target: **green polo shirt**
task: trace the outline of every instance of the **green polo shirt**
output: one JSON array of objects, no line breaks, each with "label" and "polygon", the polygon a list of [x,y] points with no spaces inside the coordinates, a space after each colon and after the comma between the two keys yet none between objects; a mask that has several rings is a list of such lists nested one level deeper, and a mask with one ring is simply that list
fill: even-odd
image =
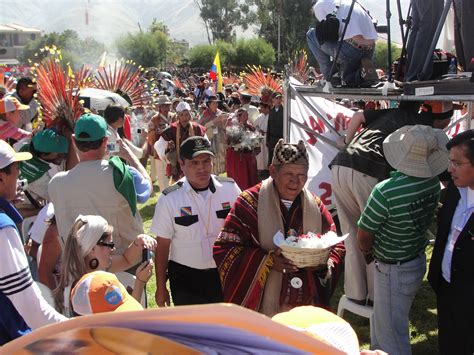
[{"label": "green polo shirt", "polygon": [[398,171],[390,173],[390,178],[381,182],[375,186],[369,198],[366,206],[358,222],[359,228],[375,235],[374,252],[376,258],[382,261],[390,262],[410,260],[415,257],[424,249],[428,242],[424,235],[431,224],[439,200],[440,190],[439,178],[418,178],[405,175]]}]

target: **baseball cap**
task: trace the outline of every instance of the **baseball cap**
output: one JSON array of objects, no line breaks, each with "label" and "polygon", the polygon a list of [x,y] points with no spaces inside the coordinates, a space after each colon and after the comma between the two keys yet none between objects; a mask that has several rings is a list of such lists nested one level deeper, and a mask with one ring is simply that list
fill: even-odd
[{"label": "baseball cap", "polygon": [[107,136],[107,123],[103,117],[95,114],[90,113],[86,113],[81,116],[75,125],[74,132],[74,136],[75,140],[80,141],[97,141]]},{"label": "baseball cap", "polygon": [[275,92],[272,94],[272,98],[282,97],[282,94],[279,92]]},{"label": "baseball cap", "polygon": [[105,312],[143,310],[141,304],[132,297],[118,279],[115,274],[103,271],[94,271],[83,276],[77,283],[71,293],[71,302],[75,313],[82,315],[86,315]]},{"label": "baseball cap", "polygon": [[35,134],[32,139],[32,143],[35,150],[42,153],[67,153],[69,148],[69,141],[63,136],[50,129],[46,129]]},{"label": "baseball cap", "polygon": [[214,157],[214,153],[211,148],[210,143],[206,138],[199,136],[194,136],[186,139],[180,146],[180,155],[182,159],[186,159],[191,160],[197,156],[201,154],[208,154]]},{"label": "baseball cap", "polygon": [[31,108],[27,105],[21,104],[19,100],[17,98],[8,96],[10,97],[4,97],[4,98],[0,100],[0,114],[2,114],[15,111],[21,111],[28,110]]},{"label": "baseball cap", "polygon": [[2,169],[11,164],[14,162],[23,161],[28,160],[32,158],[32,154],[28,152],[23,152],[19,153],[14,150],[8,143],[3,140],[0,140],[0,169]]}]

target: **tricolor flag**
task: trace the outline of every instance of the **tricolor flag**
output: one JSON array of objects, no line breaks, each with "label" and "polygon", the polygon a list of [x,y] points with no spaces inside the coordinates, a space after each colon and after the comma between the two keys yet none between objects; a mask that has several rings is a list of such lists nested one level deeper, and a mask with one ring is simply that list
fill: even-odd
[{"label": "tricolor flag", "polygon": [[216,82],[216,86],[215,91],[216,93],[221,92],[223,92],[222,76],[220,62],[219,53],[217,52],[212,66],[209,75],[210,79]]}]

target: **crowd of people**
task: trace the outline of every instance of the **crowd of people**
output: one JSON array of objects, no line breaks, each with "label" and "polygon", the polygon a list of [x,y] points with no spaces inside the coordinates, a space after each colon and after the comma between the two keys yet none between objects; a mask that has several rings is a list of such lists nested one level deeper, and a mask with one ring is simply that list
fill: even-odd
[{"label": "crowd of people", "polygon": [[[341,232],[350,237],[332,246],[326,263],[313,267],[297,267],[274,243],[273,236],[280,231],[286,236],[337,231],[330,213],[319,198],[305,188],[310,162],[305,142],[294,144],[282,140],[282,94],[277,92],[261,96],[258,102],[247,103],[246,93],[238,93],[240,105],[236,108],[234,89],[229,94],[234,109],[211,92],[199,113],[190,97],[169,98],[164,91],[157,96],[149,122],[142,122],[141,142],[123,134],[128,110],[114,103],[100,113],[84,112],[72,130],[38,127],[32,130],[18,118],[26,112],[31,120],[30,105],[18,95],[24,82],[34,94],[36,82],[20,79],[15,93],[1,98],[2,118],[10,127],[3,137],[0,147],[0,171],[2,254],[0,295],[2,299],[2,343],[47,324],[90,313],[124,309],[143,309],[143,289],[156,269],[156,302],[159,307],[221,302],[235,303],[270,316],[301,305],[313,305],[331,310],[330,300],[344,269],[344,293],[352,302],[373,307],[371,347],[399,355],[411,352],[408,325],[410,308],[426,270],[426,231],[430,227],[440,199],[440,181],[447,181],[446,170],[452,174],[443,211],[430,269],[429,278],[437,294],[440,346],[443,354],[453,348],[453,338],[461,354],[472,348],[469,336],[472,325],[472,275],[469,271],[470,194],[474,169],[472,139],[474,131],[465,131],[449,142],[442,129],[448,125],[456,107],[450,102],[402,103],[397,109],[365,109],[354,113],[345,135],[336,142],[340,150],[330,165]],[[156,184],[160,192],[148,236],[145,232],[137,204],[147,202]],[[126,296],[118,278],[107,273],[133,272],[135,279]],[[23,218],[38,214],[29,235],[20,235],[18,227]],[[54,301],[49,304],[37,285],[49,287]],[[18,193],[18,177],[26,181],[21,199]],[[145,169],[149,157],[154,180]],[[254,110],[260,110],[253,122],[251,117]],[[121,300],[107,304],[108,297]],[[20,140],[16,133],[27,132]],[[22,238],[30,238],[23,247]]]},{"label": "crowd of people", "polygon": [[[144,287],[155,270],[156,280],[155,300],[158,307],[225,302],[234,303],[271,317],[299,306],[311,305],[331,310],[331,298],[343,273],[344,293],[350,302],[373,309],[371,321],[371,347],[392,354],[410,354],[409,312],[427,268],[425,249],[429,243],[426,235],[442,202],[443,206],[438,215],[438,229],[427,277],[436,294],[440,353],[472,354],[474,350],[474,283],[473,254],[474,129],[463,132],[450,140],[444,132],[458,106],[446,101],[403,102],[396,108],[385,109],[357,101],[345,135],[337,140],[338,153],[330,163],[332,188],[337,210],[338,226],[322,200],[306,188],[311,163],[305,142],[290,143],[283,139],[283,92],[265,89],[256,96],[241,82],[232,83],[217,93],[209,76],[201,75],[189,85],[170,91],[158,85],[148,106],[127,108],[114,102],[101,111],[85,109],[72,127],[63,124],[44,127],[40,122],[41,104],[35,98],[40,88],[32,77],[19,77],[13,91],[0,88],[0,205],[0,345],[43,326],[77,316],[101,312],[144,309]],[[319,63],[322,77],[330,81],[339,80],[349,86],[370,86],[378,79],[371,62],[377,35],[369,13],[357,3],[342,40],[339,77],[334,75],[332,63],[342,26],[334,37],[323,24],[307,33],[308,46]],[[305,236],[310,232],[325,240],[330,231],[349,236],[331,245],[326,259],[316,265],[300,267],[274,243],[279,232],[284,237]],[[343,22],[350,9],[349,1],[320,0],[313,5],[314,14],[320,21],[334,17]],[[427,39],[417,32],[409,40],[407,76],[413,79],[420,73],[418,58]],[[145,230],[138,206],[160,191],[149,231]],[[36,218],[32,228],[25,233],[19,231],[24,218]],[[442,198],[441,185],[448,186]],[[125,275],[134,275],[132,284]],[[418,3],[415,14],[423,10]]]}]

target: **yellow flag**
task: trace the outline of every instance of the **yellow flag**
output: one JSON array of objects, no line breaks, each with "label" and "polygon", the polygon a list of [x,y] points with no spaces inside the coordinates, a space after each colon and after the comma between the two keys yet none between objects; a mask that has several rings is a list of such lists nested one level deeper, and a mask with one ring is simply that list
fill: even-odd
[{"label": "yellow flag", "polygon": [[220,61],[219,52],[217,52],[212,66],[210,72],[210,79],[215,80],[217,84],[216,87],[216,93],[220,92],[223,93],[223,86],[221,68]]}]

